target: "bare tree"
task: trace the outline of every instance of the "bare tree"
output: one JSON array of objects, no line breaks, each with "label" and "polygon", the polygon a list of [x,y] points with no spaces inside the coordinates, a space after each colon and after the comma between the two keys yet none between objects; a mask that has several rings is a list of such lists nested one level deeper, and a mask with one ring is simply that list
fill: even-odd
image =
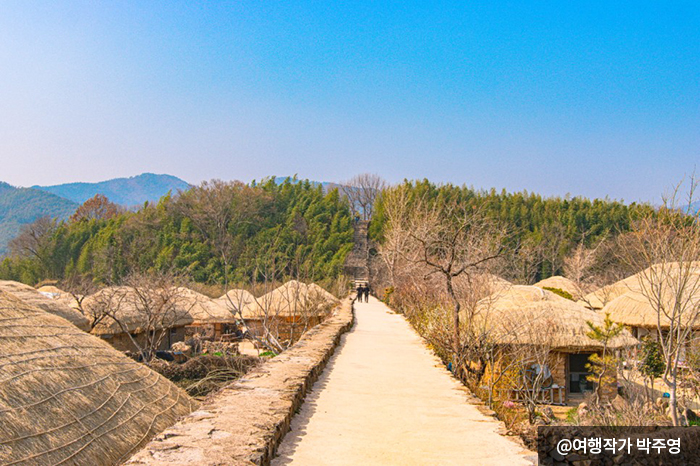
[{"label": "bare tree", "polygon": [[107,317],[104,307],[100,306],[95,306],[91,307],[84,305],[86,298],[96,292],[98,288],[91,276],[77,273],[72,273],[66,278],[59,282],[60,288],[64,290],[72,297],[78,310],[89,320],[91,330]]},{"label": "bare tree", "polygon": [[[564,258],[563,265],[564,275],[573,282],[576,288],[576,299],[583,299],[586,294],[595,289],[607,284],[607,278],[614,269],[605,265],[606,259],[602,258],[602,254],[610,254],[612,253],[607,246],[611,243],[604,237],[598,241],[596,245],[590,248],[586,247],[584,242],[585,238],[585,233],[580,241],[569,255]],[[606,261],[610,263],[610,258]],[[620,277],[617,274],[615,278]]]},{"label": "bare tree", "polygon": [[52,260],[51,241],[52,234],[56,231],[57,226],[57,221],[47,216],[44,216],[37,219],[32,223],[22,226],[19,235],[9,242],[9,248],[12,255],[20,257],[31,257],[36,259],[39,263],[50,275],[54,275],[54,264]]},{"label": "bare tree", "polygon": [[538,315],[511,316],[510,322],[507,331],[503,331],[509,344],[502,347],[502,351],[506,351],[504,357],[514,365],[518,375],[513,381],[516,389],[527,410],[529,423],[534,423],[537,404],[543,402],[543,389],[547,388],[552,385],[553,381],[551,370],[553,360],[552,345],[554,341],[553,330],[556,326],[549,319],[546,311]]},{"label": "bare tree", "polygon": [[655,212],[650,212],[634,223],[630,239],[621,245],[632,269],[641,270],[638,275],[638,286],[641,293],[656,313],[658,338],[665,364],[663,379],[670,389],[670,413],[674,425],[679,425],[678,406],[679,366],[686,349],[693,337],[693,329],[700,324],[700,240],[700,218],[693,207],[698,180],[692,175],[687,196],[684,203],[681,196],[682,183],[677,186],[670,195],[664,197],[664,205]]},{"label": "bare tree", "polygon": [[241,182],[226,182],[218,180],[211,180],[184,192],[176,202],[175,207],[182,215],[189,219],[198,231],[203,239],[217,255],[221,262],[225,290],[229,287],[229,269],[240,250],[235,233],[236,228],[240,228],[243,223],[250,223],[254,204],[261,197],[253,189]]},{"label": "bare tree", "polygon": [[399,273],[407,273],[407,264],[405,252],[409,246],[411,239],[408,222],[409,213],[411,209],[408,190],[405,184],[383,191],[384,217],[385,226],[383,239],[380,249],[380,256],[388,271],[390,284],[397,285]]},{"label": "bare tree", "polygon": [[454,354],[454,362],[458,363],[457,357],[462,351],[462,342],[460,336],[460,313],[462,306],[454,287],[455,278],[464,275],[468,281],[471,275],[487,271],[487,265],[502,254],[505,231],[478,209],[458,200],[443,200],[432,202],[425,198],[421,198],[412,206],[408,221],[407,229],[411,241],[402,250],[403,256],[409,261],[424,267],[429,275],[435,274],[441,278],[452,307],[452,347]]},{"label": "bare tree", "polygon": [[539,242],[534,236],[527,236],[518,247],[513,249],[510,254],[509,260],[510,266],[506,268],[507,277],[516,283],[523,284],[534,284],[537,276],[541,269],[543,260],[543,245],[541,241]]},{"label": "bare tree", "polygon": [[89,199],[79,206],[75,212],[70,218],[70,222],[77,222],[85,220],[91,220],[108,219],[114,217],[123,210],[120,206],[109,201],[107,197],[97,193],[95,196]]},{"label": "bare tree", "polygon": [[386,182],[376,174],[364,173],[355,176],[349,180],[341,183],[343,193],[348,199],[354,211],[358,212],[361,216],[363,220],[368,220],[372,217],[376,201],[379,196],[386,187]]},{"label": "bare tree", "polygon": [[93,312],[113,321],[130,340],[141,356],[143,361],[147,363],[154,358],[158,349],[172,328],[191,322],[190,313],[191,305],[185,298],[182,278],[170,272],[161,272],[149,274],[134,272],[123,279],[119,286],[106,288],[93,295],[89,305]]},{"label": "bare tree", "polygon": [[559,273],[563,266],[563,251],[567,248],[568,242],[564,225],[560,223],[545,224],[542,229],[543,241],[541,250],[543,262],[549,264],[551,270],[549,272],[553,275]]}]

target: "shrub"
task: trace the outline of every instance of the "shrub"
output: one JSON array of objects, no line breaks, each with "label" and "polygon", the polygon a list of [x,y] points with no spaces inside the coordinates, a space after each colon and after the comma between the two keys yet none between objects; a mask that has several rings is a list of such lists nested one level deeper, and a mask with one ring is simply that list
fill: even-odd
[{"label": "shrub", "polygon": [[556,294],[566,299],[570,300],[575,301],[573,296],[568,292],[564,290],[558,288],[550,287],[543,287],[543,289],[547,290]]},{"label": "shrub", "polygon": [[219,356],[203,355],[190,359],[183,364],[171,363],[159,360],[152,362],[150,367],[178,385],[192,396],[203,396],[218,389],[243,375],[261,362],[259,358],[248,356],[239,356],[223,355]]}]

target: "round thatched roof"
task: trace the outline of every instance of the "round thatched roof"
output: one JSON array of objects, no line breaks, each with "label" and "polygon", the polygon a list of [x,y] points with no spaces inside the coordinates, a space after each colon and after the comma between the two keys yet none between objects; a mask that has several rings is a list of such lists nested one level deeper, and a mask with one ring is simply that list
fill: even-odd
[{"label": "round thatched roof", "polygon": [[55,294],[59,295],[60,294],[65,293],[64,291],[55,286],[51,285],[45,285],[39,288],[36,290],[42,293]]},{"label": "round thatched roof", "polygon": [[256,299],[250,304],[244,307],[243,312],[244,318],[253,319],[259,318],[267,313],[268,316],[288,316],[309,315],[326,312],[331,305],[337,304],[338,300],[329,293],[316,285],[314,287],[295,280],[292,280]]},{"label": "round thatched roof", "polygon": [[554,276],[541,280],[533,285],[540,288],[555,288],[566,292],[576,299],[580,298],[580,294],[579,287],[571,280],[565,277],[561,276]]},{"label": "round thatched roof", "polygon": [[633,275],[617,282],[609,285],[604,286],[586,295],[579,300],[579,303],[590,309],[599,310],[603,308],[609,302],[629,291],[639,289],[639,281],[637,275]]},{"label": "round thatched roof", "polygon": [[[160,290],[137,290],[131,287],[121,286],[119,287],[106,287],[89,296],[83,301],[83,305],[86,310],[99,314],[101,307],[107,306],[110,314],[114,314],[119,322],[124,326],[129,333],[139,333],[145,330],[143,327],[146,320],[142,311],[143,307],[143,301],[138,295],[143,294],[150,294],[152,301],[157,302]],[[189,312],[192,302],[184,293],[168,291],[163,293],[170,304],[164,307],[163,311],[157,313],[161,316],[154,323],[155,329],[169,328],[191,324],[193,319]],[[116,335],[124,332],[121,327],[113,317],[106,316],[90,332],[96,335]],[[172,296],[177,293],[177,297]]]},{"label": "round thatched roof", "polygon": [[683,263],[683,271],[681,271],[681,266],[675,262],[668,262],[670,263],[657,264],[617,282],[603,287],[583,297],[579,302],[586,307],[597,310],[603,309],[609,303],[615,299],[629,292],[637,293],[648,287],[651,276],[656,283],[663,276],[671,280],[679,276],[679,272],[684,276],[689,272],[696,275],[700,275],[700,262],[687,262]]},{"label": "round thatched roof", "polygon": [[54,464],[118,464],[126,459],[151,438],[196,408],[196,403],[182,390],[149,368],[128,358],[100,339],[78,329],[65,320],[32,306],[8,293],[0,292],[0,464]]},{"label": "round thatched roof", "polygon": [[75,309],[68,305],[66,301],[52,299],[44,295],[32,287],[15,281],[4,281],[0,280],[0,290],[10,293],[29,304],[45,311],[63,318],[67,320],[82,330],[89,331],[89,323],[88,319]]},{"label": "round thatched roof", "polygon": [[81,299],[85,296],[78,294],[74,296],[73,294],[62,290],[54,286],[43,286],[37,289],[41,294],[54,301],[60,303],[80,312],[80,306],[76,297]]},{"label": "round thatched roof", "polygon": [[202,323],[227,323],[236,321],[236,316],[224,306],[204,295],[188,288],[180,287],[178,290],[178,296],[179,305],[183,306],[187,311],[195,324]]},{"label": "round thatched roof", "polygon": [[[549,346],[553,349],[573,351],[583,351],[601,349],[603,345],[585,335],[590,331],[587,322],[602,326],[604,320],[601,315],[578,304],[539,287],[513,285],[511,288],[481,300],[477,306],[477,320],[479,325],[497,341],[502,344],[536,344]],[[610,347],[615,348],[634,346],[639,342],[626,331],[612,341]]]},{"label": "round thatched roof", "polygon": [[232,306],[238,308],[239,306],[242,308],[254,302],[256,297],[248,291],[241,289],[233,289],[215,300],[216,303],[228,310],[232,308]]},{"label": "round thatched roof", "polygon": [[[609,302],[599,313],[603,315],[608,314],[613,321],[632,327],[656,328],[660,325],[662,329],[669,329],[670,321],[666,314],[673,314],[673,308],[676,303],[677,299],[672,292],[666,292],[661,300],[661,307],[652,305],[653,299],[651,300],[640,291],[629,291]],[[700,304],[700,292],[688,297],[681,305],[686,306],[680,315],[683,325],[690,326],[700,331],[700,318],[695,310]]]}]

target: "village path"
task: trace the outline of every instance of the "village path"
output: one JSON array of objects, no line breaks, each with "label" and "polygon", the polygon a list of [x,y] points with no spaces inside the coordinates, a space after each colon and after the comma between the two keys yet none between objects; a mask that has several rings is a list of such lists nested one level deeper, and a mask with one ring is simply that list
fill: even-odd
[{"label": "village path", "polygon": [[276,466],[295,464],[302,465],[525,465],[536,463],[536,456],[513,441],[497,433],[500,423],[481,413],[475,405],[469,403],[466,391],[429,350],[403,317],[394,313],[380,301],[370,297],[370,303],[355,304],[356,325],[348,332],[292,422],[291,430],[284,439],[272,464]]}]

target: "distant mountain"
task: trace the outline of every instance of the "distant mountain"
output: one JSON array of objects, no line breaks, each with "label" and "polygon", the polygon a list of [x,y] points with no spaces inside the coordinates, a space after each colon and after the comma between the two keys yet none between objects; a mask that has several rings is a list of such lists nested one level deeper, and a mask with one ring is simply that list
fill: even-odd
[{"label": "distant mountain", "polygon": [[180,190],[185,190],[191,187],[188,183],[174,176],[145,173],[131,178],[121,178],[95,183],[73,183],[50,186],[36,186],[29,188],[17,188],[0,181],[0,257],[7,253],[7,246],[10,240],[18,234],[23,224],[28,224],[43,216],[66,219],[74,212],[79,205],[98,194],[104,195],[111,201],[128,208],[140,205],[147,201],[155,202],[170,191],[174,193]]},{"label": "distant mountain", "polygon": [[17,188],[0,181],[0,257],[6,253],[9,241],[19,233],[22,225],[30,223],[43,216],[47,216],[64,219],[70,216],[79,205],[74,202],[41,190],[30,188]]},{"label": "distant mountain", "polygon": [[105,196],[111,201],[126,207],[132,207],[142,204],[147,201],[155,202],[170,191],[175,193],[181,190],[186,190],[190,187],[188,183],[174,176],[145,173],[140,175],[128,178],[118,178],[96,183],[72,183],[50,186],[34,186],[33,188],[54,194],[80,204],[93,197],[97,194],[101,194]]}]

